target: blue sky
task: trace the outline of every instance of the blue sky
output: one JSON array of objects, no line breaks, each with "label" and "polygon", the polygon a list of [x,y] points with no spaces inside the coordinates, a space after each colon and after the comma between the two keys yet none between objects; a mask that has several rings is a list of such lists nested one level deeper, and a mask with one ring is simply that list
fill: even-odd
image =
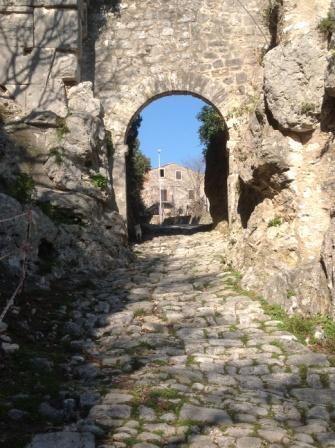
[{"label": "blue sky", "polygon": [[158,163],[157,148],[162,149],[161,158],[162,164],[174,162],[182,164],[189,159],[195,159],[201,156],[202,150],[198,135],[198,129],[200,124],[196,117],[200,110],[205,104],[202,100],[188,95],[174,95],[161,98],[151,103],[142,111],[141,115],[143,120],[140,129],[139,138],[142,152],[151,159],[152,167],[157,167]]}]

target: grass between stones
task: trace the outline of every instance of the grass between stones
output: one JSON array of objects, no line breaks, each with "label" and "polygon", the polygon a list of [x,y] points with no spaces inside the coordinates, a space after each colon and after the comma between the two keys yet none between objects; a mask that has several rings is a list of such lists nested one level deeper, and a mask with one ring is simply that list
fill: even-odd
[{"label": "grass between stones", "polygon": [[171,388],[161,388],[139,387],[135,387],[132,392],[133,396],[132,404],[134,410],[135,416],[138,416],[140,406],[145,406],[150,408],[156,412],[158,416],[168,412],[172,412],[178,416],[182,406],[186,401],[186,397],[181,394],[178,390]]},{"label": "grass between stones", "polygon": [[[252,292],[243,289],[240,284],[241,274],[235,271],[228,272],[233,277],[225,280],[225,283],[232,287],[236,293],[245,295],[255,300],[259,301],[264,312],[274,320],[280,321],[278,328],[289,332],[296,336],[299,342],[306,344],[306,340],[316,351],[324,351],[335,355],[335,321],[329,316],[318,315],[312,316],[303,316],[299,314],[290,315],[280,306],[276,304],[271,304],[261,297]],[[316,339],[315,332],[321,328],[324,333],[324,338],[320,340]],[[331,364],[335,366],[335,357],[330,359]],[[266,331],[265,325],[263,328]]]},{"label": "grass between stones", "polygon": [[[37,291],[22,294],[17,303],[21,309],[19,318],[14,314],[9,314],[7,318],[11,335],[20,348],[17,352],[10,355],[0,354],[0,448],[10,447],[17,448],[25,447],[32,434],[43,431],[50,423],[39,413],[38,409],[41,403],[47,401],[57,408],[61,405],[60,391],[65,390],[71,395],[73,388],[73,384],[67,376],[63,367],[68,361],[71,355],[67,343],[62,341],[63,333],[62,328],[68,317],[67,313],[62,313],[62,308],[71,306],[72,299],[69,293],[54,288],[49,291]],[[23,419],[18,422],[9,418],[7,413],[11,409],[18,409],[27,413]],[[24,322],[25,328],[20,324]]]}]

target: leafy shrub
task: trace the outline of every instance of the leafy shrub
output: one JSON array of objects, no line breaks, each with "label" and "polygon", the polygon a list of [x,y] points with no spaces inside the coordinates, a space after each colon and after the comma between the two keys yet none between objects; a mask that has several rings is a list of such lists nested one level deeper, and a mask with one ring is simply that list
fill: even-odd
[{"label": "leafy shrub", "polygon": [[316,110],[316,105],[313,103],[304,102],[301,106],[301,113],[307,115],[315,112]]},{"label": "leafy shrub", "polygon": [[114,149],[113,141],[112,140],[112,136],[110,131],[106,131],[106,142],[107,154],[109,158],[113,156],[115,150]]},{"label": "leafy shrub", "polygon": [[91,176],[91,179],[93,184],[96,188],[105,189],[107,188],[108,184],[108,179],[104,176],[100,174],[96,174],[96,175]]},{"label": "leafy shrub", "polygon": [[296,294],[294,290],[289,289],[287,292],[287,298],[291,298],[295,296],[296,296]]},{"label": "leafy shrub", "polygon": [[57,136],[59,140],[62,140],[66,134],[70,132],[69,128],[68,128],[66,123],[66,119],[61,117],[57,117],[56,122],[56,128]]},{"label": "leafy shrub", "polygon": [[81,217],[77,215],[71,210],[66,208],[58,207],[53,205],[49,202],[39,202],[38,205],[44,214],[48,216],[51,220],[57,224],[74,225],[83,225]]},{"label": "leafy shrub", "polygon": [[282,225],[282,223],[283,223],[281,218],[280,217],[277,217],[273,218],[273,219],[269,221],[268,226],[269,227],[278,227]]},{"label": "leafy shrub", "polygon": [[208,148],[217,136],[222,133],[226,131],[226,126],[224,120],[218,111],[212,106],[204,106],[200,112],[197,116],[197,119],[202,123],[199,129],[199,135],[201,143],[204,145],[203,154],[206,155]]},{"label": "leafy shrub", "polygon": [[63,161],[63,156],[64,154],[61,148],[59,148],[55,147],[55,148],[50,149],[49,153],[50,155],[51,156],[55,158],[55,161],[58,166],[62,165]]},{"label": "leafy shrub", "polygon": [[35,185],[34,181],[31,176],[25,173],[20,173],[17,177],[15,182],[10,189],[10,194],[20,202],[25,203],[31,202],[33,195],[35,191]]},{"label": "leafy shrub", "polygon": [[138,139],[138,134],[142,119],[140,115],[135,119],[134,119],[128,133],[127,139],[127,143],[129,150],[126,160],[127,186],[128,221],[130,230],[134,225],[145,221],[145,206],[142,197],[142,191],[144,187],[145,177],[146,173],[151,169],[151,164],[150,159],[143,154],[140,148],[140,143]]},{"label": "leafy shrub", "polygon": [[321,19],[318,25],[318,30],[323,33],[328,35],[329,34],[333,33],[335,30],[335,18],[329,13],[326,18]]}]

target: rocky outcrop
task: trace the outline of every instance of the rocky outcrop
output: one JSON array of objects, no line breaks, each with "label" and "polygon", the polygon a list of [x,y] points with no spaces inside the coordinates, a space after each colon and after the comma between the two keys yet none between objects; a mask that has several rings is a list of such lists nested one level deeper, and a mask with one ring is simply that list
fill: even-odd
[{"label": "rocky outcrop", "polygon": [[267,105],[273,117],[282,129],[297,132],[308,132],[316,129],[322,106],[324,94],[324,77],[327,64],[326,51],[319,43],[320,37],[316,31],[299,37],[285,44],[280,44],[266,55],[264,59],[264,91]]},{"label": "rocky outcrop", "polygon": [[[25,117],[10,99],[2,106],[7,112],[3,125],[1,150],[2,162],[0,172],[2,194],[0,196],[1,216],[5,218],[23,214],[28,208],[32,208],[33,224],[30,239],[29,270],[31,274],[60,276],[67,272],[89,272],[103,270],[126,262],[129,257],[126,228],[123,220],[116,210],[112,185],[110,179],[112,148],[104,127],[102,107],[100,101],[93,97],[91,83],[87,82],[69,89],[68,114],[64,119],[51,112],[38,112]],[[23,218],[1,224],[1,250],[16,253],[7,260],[8,265],[17,270],[20,268],[20,248],[26,237],[26,220]]]},{"label": "rocky outcrop", "polygon": [[242,111],[238,111],[227,121],[233,143],[228,145],[231,153],[230,166],[230,192],[230,229],[227,262],[243,272],[243,286],[257,291],[268,300],[282,305],[291,312],[334,314],[332,259],[332,247],[333,229],[331,222],[334,204],[334,116],[332,98],[333,90],[333,59],[328,47],[327,35],[317,30],[321,19],[326,17],[329,10],[329,2],[297,2],[283,1],[277,46],[269,51],[264,58],[264,84],[260,87],[259,100],[253,101]]},{"label": "rocky outcrop", "polygon": [[331,302],[332,312],[334,316],[335,294],[335,221],[334,216],[331,221],[330,226],[325,236],[321,256],[321,264],[327,281],[327,285],[330,293],[331,298]]}]

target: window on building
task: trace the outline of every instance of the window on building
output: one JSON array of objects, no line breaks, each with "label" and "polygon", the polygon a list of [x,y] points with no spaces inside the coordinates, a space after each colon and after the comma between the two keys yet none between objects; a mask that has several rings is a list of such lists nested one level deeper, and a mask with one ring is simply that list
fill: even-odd
[{"label": "window on building", "polygon": [[160,177],[163,178],[165,177],[165,170],[164,169],[160,169]]},{"label": "window on building", "polygon": [[162,202],[166,202],[168,201],[167,196],[167,191],[166,189],[162,189],[161,192],[161,198]]},{"label": "window on building", "polygon": [[176,178],[177,180],[181,180],[182,178],[182,172],[178,170],[176,172]]},{"label": "window on building", "polygon": [[189,200],[194,200],[195,199],[195,195],[194,190],[189,190]]}]

